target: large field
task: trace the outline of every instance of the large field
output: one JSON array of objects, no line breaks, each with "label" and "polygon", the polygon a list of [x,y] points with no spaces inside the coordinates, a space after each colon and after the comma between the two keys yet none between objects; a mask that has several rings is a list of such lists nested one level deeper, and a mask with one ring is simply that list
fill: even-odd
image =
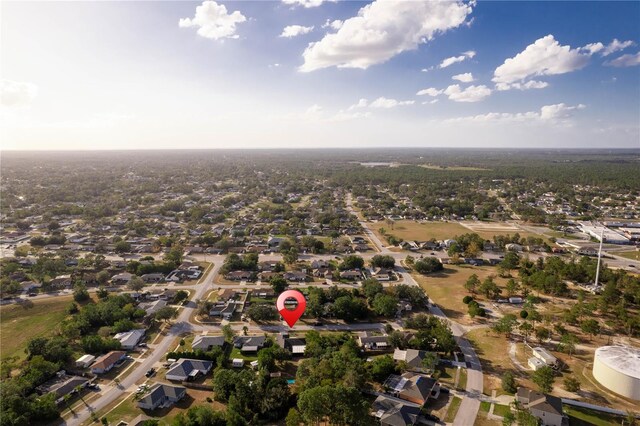
[{"label": "large field", "polygon": [[12,304],[0,307],[0,329],[1,333],[0,342],[2,349],[2,358],[13,356],[25,357],[24,350],[29,340],[36,337],[49,335],[67,315],[66,310],[72,300],[72,296],[59,296],[30,302],[33,306]]},{"label": "large field", "polygon": [[[413,276],[426,293],[443,311],[447,316],[455,320],[464,324],[469,324],[474,323],[467,314],[468,307],[462,301],[463,297],[469,294],[463,285],[472,274],[476,274],[481,281],[491,275],[496,275],[496,269],[488,266],[475,267],[466,265],[462,266],[450,265],[446,265],[443,272],[427,275],[413,274]],[[496,276],[493,280],[502,288],[507,280]],[[475,296],[481,303],[484,297],[479,294]]]},{"label": "large field", "polygon": [[376,223],[371,225],[371,229],[384,241],[384,237],[379,233],[380,228],[384,228],[386,232],[404,240],[411,240],[426,241],[432,239],[441,240],[451,238],[457,235],[467,233],[470,231],[456,222],[433,222],[421,223],[414,221],[406,220],[402,220],[394,223],[393,227],[383,222]]},{"label": "large field", "polygon": [[482,222],[478,221],[452,222],[418,222],[410,220],[402,220],[394,222],[393,227],[385,222],[380,222],[370,225],[371,229],[376,233],[378,237],[385,241],[387,241],[379,231],[383,227],[387,234],[393,235],[404,240],[409,240],[426,241],[431,239],[442,240],[452,238],[458,235],[469,233],[476,233],[485,239],[491,240],[495,235],[512,235],[517,233],[522,237],[534,236],[537,237],[544,237],[543,235],[524,230],[513,224],[504,222]]},{"label": "large field", "polygon": [[636,250],[634,251],[629,251],[615,253],[618,255],[632,260],[640,261],[640,251]]}]

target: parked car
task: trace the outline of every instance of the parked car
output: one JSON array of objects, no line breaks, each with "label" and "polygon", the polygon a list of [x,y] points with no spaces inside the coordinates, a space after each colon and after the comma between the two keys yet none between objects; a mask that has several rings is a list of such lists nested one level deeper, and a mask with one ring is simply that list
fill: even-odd
[{"label": "parked car", "polygon": [[155,373],[156,372],[155,368],[152,368],[148,370],[145,374],[145,376],[149,378],[150,377],[152,377]]}]

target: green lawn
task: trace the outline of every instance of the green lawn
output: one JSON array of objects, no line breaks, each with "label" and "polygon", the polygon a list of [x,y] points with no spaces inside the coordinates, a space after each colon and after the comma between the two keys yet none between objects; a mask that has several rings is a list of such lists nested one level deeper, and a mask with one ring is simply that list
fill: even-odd
[{"label": "green lawn", "polygon": [[636,251],[629,251],[616,253],[617,255],[633,260],[640,261],[640,251],[634,250]]},{"label": "green lawn", "polygon": [[50,336],[63,319],[67,316],[67,309],[72,301],[72,296],[59,296],[33,302],[29,301],[29,307],[13,304],[0,307],[0,345],[2,349],[2,357],[18,356],[22,358],[25,356],[24,350],[29,340],[39,336]]},{"label": "green lawn", "polygon": [[598,411],[564,405],[564,410],[567,415],[568,414],[571,426],[585,426],[589,425],[600,426],[612,426],[621,424],[622,417],[611,415]]},{"label": "green lawn", "polygon": [[450,404],[445,417],[445,422],[450,423],[454,420],[462,401],[462,399],[458,397],[453,397],[453,398]]},{"label": "green lawn", "polygon": [[494,406],[494,410],[493,414],[496,415],[504,417],[505,416],[509,413],[511,412],[511,408],[507,405],[495,404]]},{"label": "green lawn", "polygon": [[242,354],[239,349],[234,347],[230,353],[229,358],[231,360],[235,358],[239,358],[243,359],[248,362],[250,362],[258,359],[257,355],[250,355]]}]

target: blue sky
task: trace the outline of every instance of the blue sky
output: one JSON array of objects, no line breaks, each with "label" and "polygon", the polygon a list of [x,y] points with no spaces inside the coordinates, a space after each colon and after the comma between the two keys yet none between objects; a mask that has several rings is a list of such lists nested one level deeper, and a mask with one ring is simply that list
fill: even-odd
[{"label": "blue sky", "polygon": [[317,0],[288,0],[253,2],[2,2],[0,56],[2,60],[2,149],[82,149],[423,146],[478,147],[640,147],[640,2],[429,2],[409,1],[337,2]]}]

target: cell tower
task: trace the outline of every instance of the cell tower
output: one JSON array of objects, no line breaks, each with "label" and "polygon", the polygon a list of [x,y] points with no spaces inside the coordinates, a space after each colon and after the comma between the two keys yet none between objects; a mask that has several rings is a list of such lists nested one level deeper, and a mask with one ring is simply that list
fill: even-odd
[{"label": "cell tower", "polygon": [[602,249],[603,241],[604,227],[601,231],[599,249],[598,254],[597,267],[594,288],[597,288],[599,285],[599,278],[600,268]]}]

